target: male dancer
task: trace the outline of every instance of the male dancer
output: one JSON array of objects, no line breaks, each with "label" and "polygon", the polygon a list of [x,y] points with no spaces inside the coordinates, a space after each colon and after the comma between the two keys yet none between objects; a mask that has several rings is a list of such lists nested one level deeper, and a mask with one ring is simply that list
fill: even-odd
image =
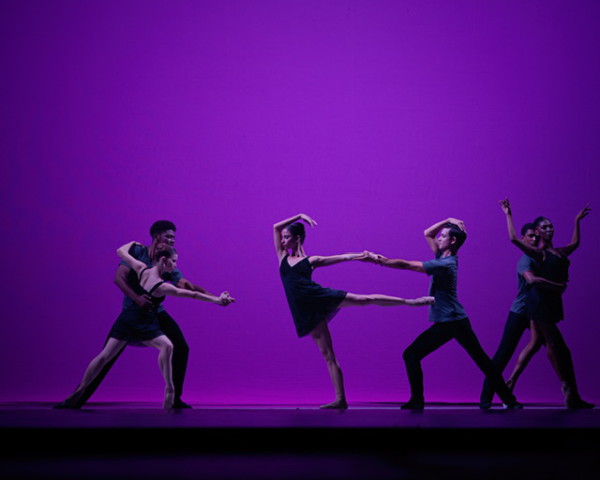
[{"label": "male dancer", "polygon": [[[523,334],[530,326],[530,319],[527,314],[526,307],[527,294],[532,285],[543,286],[543,283],[548,281],[535,275],[537,264],[533,258],[523,253],[517,264],[517,294],[511,306],[500,343],[497,350],[492,359],[497,370],[502,373],[513,355]],[[537,246],[538,238],[536,226],[532,223],[526,223],[521,230],[521,241],[533,247]],[[484,381],[480,398],[480,409],[487,409],[491,407],[494,394],[494,390],[487,376]]]},{"label": "male dancer", "polygon": [[430,308],[429,319],[434,324],[419,336],[403,353],[411,391],[411,398],[401,409],[422,410],[425,403],[424,398],[423,375],[421,360],[452,339],[456,339],[491,382],[493,387],[509,409],[522,408],[481,346],[471,326],[468,318],[462,306],[458,301],[456,289],[458,262],[457,252],[467,237],[464,222],[449,217],[429,227],[424,233],[427,242],[435,255],[435,259],[427,261],[409,261],[401,259],[389,259],[383,256],[368,253],[368,257],[374,262],[384,266],[424,273],[432,277],[430,295],[435,297],[435,302]]},{"label": "male dancer", "polygon": [[[173,408],[179,409],[192,408],[189,404],[185,403],[181,398],[189,353],[189,347],[180,328],[173,318],[167,313],[162,305],[159,308],[159,317],[161,329],[173,344],[172,370],[175,393]],[[140,288],[138,279],[135,273],[128,264],[122,261],[117,268],[114,280],[116,285],[124,292],[123,311],[140,311],[149,307],[153,304]],[[133,257],[151,267],[157,245],[164,243],[174,247],[176,227],[173,222],[166,220],[160,220],[153,223],[150,229],[152,243],[148,246],[135,245],[129,252]],[[54,406],[55,409],[80,409],[95,391],[125,347],[122,349],[104,368],[81,396],[75,401],[68,399]],[[185,279],[179,269],[175,269],[165,280],[180,288],[213,295],[205,289]]]}]

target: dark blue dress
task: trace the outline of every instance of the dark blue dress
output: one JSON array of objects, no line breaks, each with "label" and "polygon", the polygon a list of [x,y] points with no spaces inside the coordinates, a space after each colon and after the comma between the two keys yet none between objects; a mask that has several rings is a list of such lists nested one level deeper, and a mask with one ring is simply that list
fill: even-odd
[{"label": "dark blue dress", "polygon": [[330,321],[340,309],[340,305],[346,296],[347,292],[323,287],[313,281],[311,277],[313,269],[307,257],[306,257],[291,267],[288,261],[288,254],[281,260],[280,275],[296,329],[298,337],[306,336],[319,324],[324,321]]},{"label": "dark blue dress", "polygon": [[[152,305],[150,309],[144,310],[138,309],[133,311],[129,310],[123,310],[113,325],[108,336],[124,341],[133,346],[144,346],[143,341],[150,340],[164,334],[159,326],[158,311],[159,307],[166,297],[153,297],[152,294],[165,281],[161,281],[156,284],[148,291],[144,290],[139,284],[138,289],[140,294],[146,294],[151,297]],[[141,270],[139,277],[141,279],[142,274],[151,267]]]},{"label": "dark blue dress", "polygon": [[[527,307],[529,315],[535,320],[556,323],[564,318],[562,294],[548,289],[534,287],[530,289],[527,299]],[[544,261],[540,263],[539,268],[535,271],[540,276],[548,280],[561,283],[568,281],[568,271],[570,264],[569,259],[565,256],[558,256],[546,250]]]}]

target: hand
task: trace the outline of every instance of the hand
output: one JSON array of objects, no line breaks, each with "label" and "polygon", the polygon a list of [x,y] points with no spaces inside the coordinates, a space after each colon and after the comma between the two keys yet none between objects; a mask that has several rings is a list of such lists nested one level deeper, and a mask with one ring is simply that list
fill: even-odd
[{"label": "hand", "polygon": [[575,220],[578,221],[579,221],[587,216],[591,211],[591,209],[588,204],[578,213]]},{"label": "hand", "polygon": [[149,310],[153,305],[153,303],[150,296],[146,294],[139,296],[132,300],[143,310]]},{"label": "hand", "polygon": [[304,220],[310,227],[313,227],[317,225],[317,222],[313,219],[307,215],[303,214],[300,214],[300,219]]},{"label": "hand", "polygon": [[506,215],[510,215],[512,214],[510,205],[508,197],[503,200],[499,201],[499,203],[503,211]]},{"label": "hand", "polygon": [[463,232],[467,233],[464,221],[454,218],[449,218],[448,217],[447,222],[457,225]]},{"label": "hand", "polygon": [[230,296],[229,292],[225,291],[226,292],[222,292],[217,303],[223,306],[226,306],[236,301],[234,298]]},{"label": "hand", "polygon": [[371,263],[380,263],[380,261],[383,257],[382,256],[366,250],[359,256],[354,258],[354,260],[363,261]]}]

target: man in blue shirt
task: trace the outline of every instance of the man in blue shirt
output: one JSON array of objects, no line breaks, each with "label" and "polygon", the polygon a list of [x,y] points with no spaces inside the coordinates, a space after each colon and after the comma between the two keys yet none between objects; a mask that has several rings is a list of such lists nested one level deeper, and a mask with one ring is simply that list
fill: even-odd
[{"label": "man in blue shirt", "polygon": [[419,336],[403,353],[411,391],[411,398],[401,409],[423,410],[424,406],[423,374],[421,360],[452,339],[456,339],[490,381],[508,409],[522,408],[481,346],[473,330],[463,307],[457,299],[457,281],[458,261],[457,252],[468,236],[463,222],[452,217],[430,226],[424,233],[427,242],[436,258],[428,261],[409,261],[401,259],[389,259],[380,255],[368,254],[371,260],[381,265],[393,268],[409,270],[424,273],[432,277],[430,291],[430,295],[435,298],[435,303],[429,307],[429,320],[434,324]]},{"label": "man in blue shirt", "polygon": [[[537,267],[536,261],[530,256],[523,254],[517,263],[517,294],[511,306],[500,343],[492,361],[499,372],[503,372],[515,351],[525,330],[529,328],[530,320],[527,314],[526,305],[527,295]],[[480,408],[487,409],[491,407],[494,394],[495,393],[490,381],[486,377],[484,381],[480,398]],[[534,248],[537,244],[538,240],[536,228],[533,223],[526,223],[521,230],[521,240]]]},{"label": "man in blue shirt", "polygon": [[[161,331],[173,342],[172,368],[175,397],[173,408],[179,409],[192,407],[181,399],[189,352],[189,347],[179,326],[161,305],[158,311]],[[141,289],[137,276],[127,263],[122,260],[117,269],[114,281],[124,294],[122,314],[131,315],[151,307],[152,303],[148,295]],[[150,246],[134,245],[129,253],[138,260],[151,266],[158,245],[163,243],[174,247],[176,226],[172,222],[167,220],[160,220],[153,223],[150,229],[152,242]],[[123,350],[120,351],[104,368],[96,378],[86,389],[82,395],[78,395],[76,401],[66,400],[54,406],[54,408],[80,409],[95,391]],[[196,285],[185,279],[179,269],[175,269],[165,280],[180,288],[213,295],[205,289]]]}]

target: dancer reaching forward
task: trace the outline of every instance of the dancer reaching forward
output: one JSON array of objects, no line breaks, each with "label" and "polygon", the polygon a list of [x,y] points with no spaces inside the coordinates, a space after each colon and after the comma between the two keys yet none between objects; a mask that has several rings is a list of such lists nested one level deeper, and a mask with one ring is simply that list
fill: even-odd
[{"label": "dancer reaching forward", "polygon": [[434,324],[419,336],[404,352],[403,356],[407,371],[411,392],[411,398],[401,409],[422,410],[424,407],[424,396],[423,373],[421,365],[422,359],[452,339],[456,339],[474,361],[481,371],[487,376],[500,397],[509,409],[522,408],[504,382],[502,377],[479,343],[463,307],[458,300],[456,291],[458,264],[457,252],[467,237],[464,222],[451,218],[436,223],[424,231],[424,235],[428,244],[435,254],[435,259],[423,262],[398,259],[391,259],[369,252],[365,254],[368,260],[384,266],[424,273],[432,277],[430,294],[434,296],[436,302],[430,309],[429,319]]},{"label": "dancer reaching forward", "polygon": [[298,214],[292,217],[274,224],[274,242],[284,289],[296,329],[298,337],[311,336],[325,359],[335,391],[335,401],[320,407],[331,409],[344,409],[348,408],[344,387],[342,371],[334,353],[328,322],[336,315],[340,308],[351,306],[379,305],[384,306],[424,306],[433,304],[433,297],[422,297],[415,299],[407,299],[379,294],[361,295],[323,287],[311,280],[313,270],[318,267],[327,266],[359,258],[366,259],[364,253],[351,253],[329,256],[307,256],[304,249],[305,227],[299,220],[306,222],[312,228],[317,224],[312,218],[304,214]]},{"label": "dancer reaching forward", "polygon": [[167,295],[201,300],[225,306],[235,301],[228,292],[224,292],[218,297],[212,295],[179,288],[164,281],[162,277],[165,273],[172,272],[177,266],[177,254],[174,248],[166,244],[159,244],[155,255],[156,263],[151,267],[131,256],[128,250],[137,242],[131,242],[117,249],[117,254],[128,263],[138,276],[140,285],[151,302],[151,307],[140,315],[120,315],[110,331],[108,340],[100,353],[90,363],[87,368],[82,381],[67,401],[75,404],[80,396],[84,395],[87,387],[97,377],[99,373],[124,347],[128,343],[139,343],[157,348],[159,352],[158,362],[165,381],[165,390],[163,406],[166,410],[173,407],[175,396],[172,374],[172,359],[173,345],[169,339],[161,330],[158,317],[158,307]]}]

